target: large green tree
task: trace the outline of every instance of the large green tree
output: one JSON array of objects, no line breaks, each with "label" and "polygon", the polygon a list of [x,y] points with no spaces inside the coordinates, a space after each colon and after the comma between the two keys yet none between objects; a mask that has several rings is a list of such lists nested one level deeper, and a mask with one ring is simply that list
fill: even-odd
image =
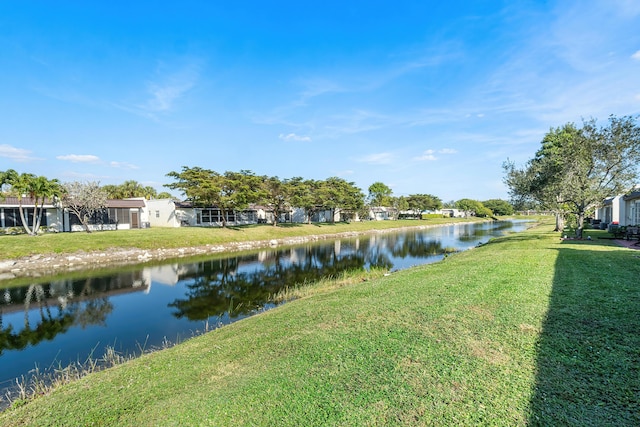
[{"label": "large green tree", "polygon": [[365,197],[361,189],[356,186],[354,182],[350,182],[338,177],[331,177],[326,180],[324,185],[320,190],[324,205],[334,209],[334,214],[332,217],[332,222],[335,221],[335,214],[354,214],[360,210],[364,204]]},{"label": "large green tree", "polygon": [[407,197],[408,209],[414,212],[417,218],[422,218],[422,212],[426,210],[437,210],[442,208],[442,203],[441,199],[436,196],[429,194],[412,194]]},{"label": "large green tree", "polygon": [[465,198],[457,201],[456,204],[456,208],[464,212],[466,217],[472,215],[479,217],[486,217],[492,215],[492,211],[484,206],[482,202],[472,199]]},{"label": "large green tree", "polygon": [[291,181],[286,179],[282,180],[277,177],[272,177],[264,176],[262,179],[263,192],[262,190],[261,198],[267,207],[268,206],[272,210],[274,217],[273,226],[277,226],[280,216],[291,209],[291,201],[293,197],[293,185]]},{"label": "large green tree", "polygon": [[391,197],[393,193],[392,189],[385,184],[381,182],[375,182],[369,186],[368,191],[369,192],[368,199],[370,206],[391,206],[392,202]]},{"label": "large green tree", "polygon": [[499,199],[491,199],[481,202],[484,206],[492,211],[495,215],[504,216],[511,215],[515,212],[512,204],[505,200]]},{"label": "large green tree", "polygon": [[514,194],[523,193],[546,206],[551,206],[561,213],[566,212],[575,215],[577,221],[576,238],[582,238],[586,213],[600,204],[606,197],[624,193],[630,190],[640,177],[638,166],[640,162],[640,129],[636,117],[628,116],[620,117],[610,116],[606,125],[599,127],[594,119],[584,120],[580,129],[570,122],[559,128],[553,129],[546,135],[535,157],[523,168],[507,167],[507,183]]},{"label": "large green tree", "polygon": [[181,172],[172,171],[166,175],[173,178],[178,182],[164,185],[169,188],[180,190],[195,206],[206,207],[214,206],[220,209],[222,213],[222,226],[226,228],[228,214],[234,211],[240,211],[244,209],[251,203],[258,201],[261,195],[262,179],[248,170],[237,172],[226,171],[223,175],[211,170],[198,167],[190,167],[184,166]]},{"label": "large green tree", "polygon": [[306,179],[306,180],[301,177],[294,177],[289,182],[292,194],[291,195],[291,201],[293,205],[304,209],[308,224],[310,224],[314,215],[320,211],[327,208],[326,204],[327,200],[322,196],[324,192],[323,190],[327,182],[320,180]]},{"label": "large green tree", "polygon": [[562,179],[565,163],[570,160],[561,156],[561,147],[570,145],[572,141],[579,138],[579,129],[573,124],[569,123],[562,127],[552,128],[544,137],[541,143],[541,147],[533,158],[527,162],[526,166],[522,168],[516,168],[513,162],[507,161],[504,165],[506,175],[505,182],[509,188],[512,204],[520,206],[535,204],[539,205],[541,209],[553,212],[556,220],[555,231],[562,231],[564,227],[565,216],[571,211],[564,200],[565,186]]}]

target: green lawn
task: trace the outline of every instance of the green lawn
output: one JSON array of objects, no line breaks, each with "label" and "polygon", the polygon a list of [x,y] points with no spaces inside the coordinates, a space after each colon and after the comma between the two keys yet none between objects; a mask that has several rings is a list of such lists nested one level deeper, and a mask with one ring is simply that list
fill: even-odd
[{"label": "green lawn", "polygon": [[448,257],[445,261],[341,286],[327,286],[280,307],[222,328],[173,347],[84,378],[1,414],[1,425],[127,425],[306,426],[525,425],[636,426],[640,424],[640,252],[617,247],[607,240],[563,241],[546,225],[498,239],[478,248]]},{"label": "green lawn", "polygon": [[354,222],[350,223],[286,224],[275,227],[268,225],[253,225],[224,228],[183,227],[179,228],[155,228],[96,232],[50,233],[34,237],[25,234],[19,235],[0,235],[0,259],[11,259],[34,254],[69,253],[80,251],[99,251],[111,248],[133,248],[148,249],[173,248],[222,244],[232,242],[261,241],[291,237],[342,233],[351,231],[362,232],[369,230],[434,225],[457,222],[467,222],[481,219],[442,218],[423,220],[380,221]]}]

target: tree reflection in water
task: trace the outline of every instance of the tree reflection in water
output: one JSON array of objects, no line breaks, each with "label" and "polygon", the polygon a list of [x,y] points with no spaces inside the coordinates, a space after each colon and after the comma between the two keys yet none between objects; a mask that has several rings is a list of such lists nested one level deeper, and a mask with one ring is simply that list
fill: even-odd
[{"label": "tree reflection in water", "polygon": [[440,242],[421,233],[411,233],[402,235],[394,234],[374,236],[369,238],[337,241],[332,245],[309,245],[283,250],[264,251],[259,254],[234,256],[229,258],[212,260],[200,263],[193,269],[186,287],[188,291],[183,298],[178,298],[167,305],[174,309],[173,315],[178,318],[185,317],[192,321],[227,315],[231,318],[248,315],[269,303],[272,296],[276,294],[285,287],[303,283],[311,283],[327,277],[334,277],[346,271],[360,271],[366,268],[381,268],[391,270],[394,266],[391,256],[398,258],[413,257],[417,258],[443,254],[445,250]]},{"label": "tree reflection in water", "polygon": [[[105,325],[107,317],[113,310],[113,305],[104,291],[113,287],[113,283],[109,283],[108,279],[87,278],[83,279],[45,284],[32,284],[24,287],[5,289],[3,302],[0,306],[0,356],[7,350],[21,350],[30,345],[35,346],[39,343],[46,340],[52,341],[57,335],[67,332],[75,324],[83,329],[90,325]],[[19,332],[11,324],[5,327],[3,321],[3,316],[6,310],[15,311],[21,307],[24,312],[24,326]],[[33,305],[37,305],[39,316],[34,327],[30,314],[33,310]]]}]

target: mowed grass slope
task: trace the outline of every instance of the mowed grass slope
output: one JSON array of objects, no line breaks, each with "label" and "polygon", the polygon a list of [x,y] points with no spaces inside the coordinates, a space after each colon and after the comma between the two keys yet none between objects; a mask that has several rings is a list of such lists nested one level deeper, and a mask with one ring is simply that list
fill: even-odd
[{"label": "mowed grass slope", "polygon": [[89,376],[0,415],[1,425],[254,425],[258,426],[393,425],[640,425],[640,374],[640,252],[606,245],[606,241],[563,242],[546,225],[452,256],[442,262],[320,292],[112,369]]}]

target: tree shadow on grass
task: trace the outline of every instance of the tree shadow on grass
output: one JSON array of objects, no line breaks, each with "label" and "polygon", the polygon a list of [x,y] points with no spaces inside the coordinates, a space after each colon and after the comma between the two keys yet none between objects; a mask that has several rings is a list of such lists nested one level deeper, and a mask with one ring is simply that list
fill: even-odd
[{"label": "tree shadow on grass", "polygon": [[554,281],[547,314],[538,345],[536,381],[531,403],[530,425],[629,426],[640,426],[640,265],[635,252],[617,249],[605,250],[593,250],[583,245],[570,244],[560,250],[556,261]]}]

